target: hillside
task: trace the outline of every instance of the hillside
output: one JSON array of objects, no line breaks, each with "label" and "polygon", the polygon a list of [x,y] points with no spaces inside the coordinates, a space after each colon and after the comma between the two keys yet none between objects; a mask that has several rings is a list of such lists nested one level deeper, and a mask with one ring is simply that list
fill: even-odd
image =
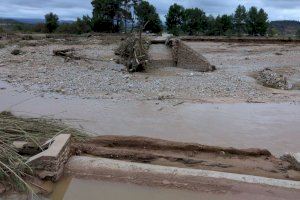
[{"label": "hillside", "polygon": [[284,20],[280,21],[274,21],[270,22],[270,25],[271,27],[276,29],[282,35],[295,35],[298,29],[299,31],[300,27],[300,22],[298,21],[287,20]]}]

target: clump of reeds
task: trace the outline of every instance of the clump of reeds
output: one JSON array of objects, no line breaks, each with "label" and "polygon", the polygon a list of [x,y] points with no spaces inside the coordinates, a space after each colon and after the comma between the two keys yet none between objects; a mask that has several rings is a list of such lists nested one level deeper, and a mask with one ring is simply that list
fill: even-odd
[{"label": "clump of reeds", "polygon": [[37,147],[41,147],[44,142],[50,139],[59,134],[67,133],[72,135],[72,139],[77,140],[83,140],[87,136],[79,131],[68,127],[56,120],[43,119],[37,118],[25,118],[17,117],[13,115],[9,112],[2,112],[0,115],[0,182],[10,185],[15,190],[24,191],[30,189],[26,182],[22,179],[33,172],[32,171],[29,166],[25,164],[27,158],[19,154],[13,145],[13,141],[24,141],[29,142],[36,145]]}]

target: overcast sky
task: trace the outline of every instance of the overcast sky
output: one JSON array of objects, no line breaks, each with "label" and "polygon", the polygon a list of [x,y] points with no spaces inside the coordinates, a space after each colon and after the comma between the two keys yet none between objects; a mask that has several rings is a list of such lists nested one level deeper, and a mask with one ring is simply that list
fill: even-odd
[{"label": "overcast sky", "polygon": [[[185,7],[198,7],[204,10],[207,14],[211,14],[215,16],[219,14],[229,14],[233,13],[238,4],[243,4],[248,8],[252,6],[262,7],[267,11],[270,20],[286,20],[284,19],[300,20],[300,0],[150,0],[148,1],[155,5],[161,17],[163,18],[167,12],[168,9],[171,4],[176,3],[183,5]],[[87,14],[90,15],[92,10],[91,0],[0,0],[0,17],[17,18],[42,18],[47,13],[51,11],[59,15],[60,19],[68,20],[72,20]]]}]

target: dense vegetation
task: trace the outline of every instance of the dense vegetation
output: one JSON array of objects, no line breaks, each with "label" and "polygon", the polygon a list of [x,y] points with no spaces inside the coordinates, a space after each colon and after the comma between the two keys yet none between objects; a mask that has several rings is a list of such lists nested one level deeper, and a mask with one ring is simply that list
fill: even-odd
[{"label": "dense vegetation", "polygon": [[167,30],[171,33],[175,35],[182,33],[192,35],[230,35],[235,34],[239,36],[243,34],[255,35],[259,35],[263,36],[266,35],[268,28],[268,14],[262,9],[258,9],[255,7],[251,7],[248,12],[245,7],[241,5],[238,6],[234,14],[230,15],[226,15],[218,16],[215,18],[212,16],[206,16],[205,12],[199,8],[195,8],[185,9],[184,7],[177,4],[173,4],[169,9],[166,19]]},{"label": "dense vegetation", "polygon": [[[2,28],[6,30],[36,32],[78,34],[93,32],[111,32],[116,33],[125,32],[131,32],[135,29],[143,28],[145,32],[158,33],[162,32],[164,27],[155,7],[145,0],[91,0],[93,8],[92,16],[84,16],[78,19],[74,22],[59,22],[58,16],[53,13],[47,14],[43,23],[29,24],[20,23],[13,20],[0,23]],[[253,7],[247,10],[243,5],[239,5],[233,14],[226,15],[219,15],[215,17],[211,15],[206,15],[205,11],[200,8],[186,8],[177,4],[172,4],[166,16],[165,28],[168,32],[177,35],[201,35],[218,36],[222,35],[231,36],[244,36],[248,35],[253,36],[274,36],[279,35],[300,37],[300,22],[296,21],[280,21],[268,22],[268,15],[264,10]]]}]

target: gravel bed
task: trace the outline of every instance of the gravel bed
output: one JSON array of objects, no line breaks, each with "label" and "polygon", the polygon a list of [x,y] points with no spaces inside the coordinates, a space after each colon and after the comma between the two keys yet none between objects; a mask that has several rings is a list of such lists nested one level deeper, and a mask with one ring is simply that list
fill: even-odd
[{"label": "gravel bed", "polygon": [[[27,46],[23,44],[21,48],[15,44],[0,49],[0,79],[8,82],[16,86],[24,86],[24,91],[32,91],[41,95],[52,92],[89,98],[130,100],[177,99],[185,101],[224,102],[287,102],[300,101],[300,91],[284,91],[266,88],[259,84],[250,75],[266,67],[271,68],[282,68],[293,69],[295,73],[300,73],[300,47],[293,45],[266,45],[201,42],[189,42],[188,44],[204,55],[218,69],[214,72],[204,73],[191,71],[177,68],[158,66],[150,68],[144,73],[127,74],[124,70],[124,66],[115,63],[114,49],[118,46],[118,41],[107,44],[102,44],[94,37],[82,39],[73,38],[67,42],[48,42],[44,45]],[[74,48],[77,55],[87,59],[66,61],[63,57],[53,57],[52,50]],[[12,50],[19,48],[26,53],[16,56],[11,54]]]}]

